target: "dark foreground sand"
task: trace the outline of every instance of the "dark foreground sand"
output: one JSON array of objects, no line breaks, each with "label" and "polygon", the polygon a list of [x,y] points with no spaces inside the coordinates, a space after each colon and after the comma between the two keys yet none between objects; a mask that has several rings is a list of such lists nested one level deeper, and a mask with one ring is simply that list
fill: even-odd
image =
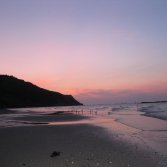
[{"label": "dark foreground sand", "polygon": [[[95,166],[104,167],[159,167],[159,156],[153,153],[149,150],[136,148],[134,145],[127,142],[121,140],[115,135],[109,137],[103,128],[97,127],[92,125],[84,124],[78,124],[74,125],[36,125],[30,126],[10,127],[0,128],[0,167],[47,167],[97,167]],[[59,155],[52,157],[51,156],[55,150]],[[70,116],[68,113],[69,120],[71,120]]]}]

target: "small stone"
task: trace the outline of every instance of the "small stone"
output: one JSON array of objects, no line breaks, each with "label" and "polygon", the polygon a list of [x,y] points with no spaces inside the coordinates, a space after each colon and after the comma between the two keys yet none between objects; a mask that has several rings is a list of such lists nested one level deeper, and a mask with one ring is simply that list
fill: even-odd
[{"label": "small stone", "polygon": [[49,156],[51,157],[54,158],[52,157],[60,156],[60,152],[55,151]]},{"label": "small stone", "polygon": [[98,166],[101,164],[97,163],[95,164]]}]

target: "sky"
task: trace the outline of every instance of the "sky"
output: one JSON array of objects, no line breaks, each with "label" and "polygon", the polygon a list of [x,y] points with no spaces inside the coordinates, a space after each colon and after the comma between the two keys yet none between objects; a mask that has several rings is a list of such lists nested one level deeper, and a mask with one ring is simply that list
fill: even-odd
[{"label": "sky", "polygon": [[85,104],[104,104],[126,102],[133,102],[163,100],[167,100],[167,0],[0,0],[0,74],[5,74],[12,75],[30,82],[47,89],[60,92],[64,94],[72,94],[76,99]]}]

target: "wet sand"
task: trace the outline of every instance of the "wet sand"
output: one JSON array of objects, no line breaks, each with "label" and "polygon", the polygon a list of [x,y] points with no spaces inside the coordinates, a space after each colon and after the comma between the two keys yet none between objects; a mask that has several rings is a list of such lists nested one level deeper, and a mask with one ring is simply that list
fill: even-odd
[{"label": "wet sand", "polygon": [[[107,129],[103,127],[97,126],[98,121],[102,124],[106,123],[110,120],[96,120],[77,115],[69,114],[57,115],[55,117],[56,122],[52,123],[38,125],[30,124],[27,126],[5,127],[0,128],[0,166],[5,167],[17,167],[21,166],[34,167],[63,167],[67,166],[80,167],[96,167],[94,166],[106,167],[157,167],[161,166],[161,157],[156,153],[152,150],[144,147],[137,146],[133,142],[125,140],[117,133],[111,130],[111,132],[107,134]],[[31,117],[30,114],[27,118],[28,121],[37,122],[43,121],[48,122],[50,121],[50,116],[46,115],[38,115]],[[20,121],[25,121],[26,116],[25,115],[21,117],[18,117]],[[71,122],[71,124],[66,124],[67,122]],[[64,123],[63,122],[63,117],[65,118]],[[58,117],[60,119],[60,125]],[[115,129],[119,131],[119,128]]]}]

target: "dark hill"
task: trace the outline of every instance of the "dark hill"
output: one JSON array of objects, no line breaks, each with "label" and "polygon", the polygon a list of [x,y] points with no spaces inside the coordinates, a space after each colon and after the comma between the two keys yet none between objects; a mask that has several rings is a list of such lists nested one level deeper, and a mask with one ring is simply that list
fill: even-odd
[{"label": "dark hill", "polygon": [[79,105],[83,105],[77,101],[70,95],[64,95],[60,93],[47,90],[39,87],[29,82],[26,82],[23,80],[18,79],[12,76],[4,75],[0,75],[0,108],[4,108],[31,107],[35,107],[54,106],[64,106]]}]

